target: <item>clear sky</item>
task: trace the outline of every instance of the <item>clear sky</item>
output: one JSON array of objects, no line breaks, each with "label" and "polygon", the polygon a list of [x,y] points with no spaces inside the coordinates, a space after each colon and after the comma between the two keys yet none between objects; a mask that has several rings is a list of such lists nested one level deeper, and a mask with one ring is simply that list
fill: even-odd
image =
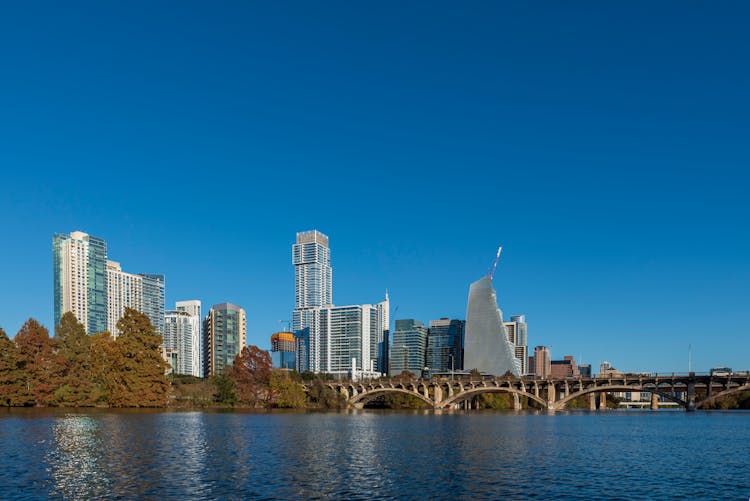
[{"label": "clear sky", "polygon": [[0,325],[12,336],[28,316],[52,324],[52,234],[79,229],[108,240],[109,257],[133,273],[166,273],[168,310],[176,300],[201,299],[205,307],[230,300],[248,310],[248,342],[265,347],[294,307],[291,247],[297,231],[317,228],[330,236],[335,304],[374,303],[389,289],[396,318],[465,317],[469,283],[483,276],[500,244],[505,249],[494,281],[504,315],[527,314],[530,345],[550,345],[553,359],[570,354],[596,366],[605,359],[623,371],[686,371],[690,344],[694,371],[724,364],[750,370],[750,44],[747,2],[103,2],[6,3],[0,16]]}]

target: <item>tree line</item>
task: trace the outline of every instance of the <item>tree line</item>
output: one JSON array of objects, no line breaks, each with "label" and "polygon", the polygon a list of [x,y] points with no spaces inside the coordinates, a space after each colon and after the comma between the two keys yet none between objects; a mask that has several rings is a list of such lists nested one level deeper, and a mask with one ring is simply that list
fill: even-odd
[{"label": "tree line", "polygon": [[269,353],[254,346],[246,346],[225,372],[205,380],[178,376],[167,376],[168,365],[161,356],[162,337],[156,333],[148,317],[137,310],[127,308],[117,324],[120,333],[115,339],[107,331],[88,336],[83,325],[69,312],[64,314],[52,338],[46,328],[33,318],[26,321],[12,340],[0,327],[0,406],[15,407],[164,407],[169,405],[234,406],[266,408],[340,408],[345,406],[344,398],[317,379],[313,381],[309,395],[302,389],[300,376],[273,368]]}]

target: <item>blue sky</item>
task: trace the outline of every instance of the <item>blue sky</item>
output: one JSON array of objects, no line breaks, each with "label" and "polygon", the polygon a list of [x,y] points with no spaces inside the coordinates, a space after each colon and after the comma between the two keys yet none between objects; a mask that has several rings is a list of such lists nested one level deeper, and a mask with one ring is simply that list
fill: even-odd
[{"label": "blue sky", "polygon": [[494,2],[443,3],[401,2],[234,2],[52,3],[5,5],[0,20],[0,216],[0,325],[12,335],[29,316],[52,323],[52,234],[79,229],[107,239],[110,259],[120,261],[126,271],[167,274],[167,308],[177,300],[200,298],[206,307],[226,300],[242,305],[249,315],[249,342],[264,347],[294,306],[290,249],[297,231],[316,228],[331,236],[335,304],[373,303],[389,288],[396,318],[465,317],[468,286],[490,266],[498,244],[505,247],[495,282],[504,315],[527,314],[530,345],[549,345],[554,359],[571,354],[597,366],[605,358],[622,370],[685,371],[690,344],[695,371],[718,365],[750,369],[749,287],[750,43],[746,30],[748,6],[741,2],[704,3]]}]

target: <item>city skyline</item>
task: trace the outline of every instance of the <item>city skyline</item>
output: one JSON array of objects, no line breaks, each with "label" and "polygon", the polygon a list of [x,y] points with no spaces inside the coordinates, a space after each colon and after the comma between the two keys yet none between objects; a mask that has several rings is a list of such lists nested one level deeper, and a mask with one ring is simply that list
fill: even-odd
[{"label": "city skyline", "polygon": [[248,342],[266,348],[270,334],[283,329],[294,306],[294,273],[288,259],[295,232],[315,227],[330,236],[335,255],[336,305],[372,301],[389,289],[392,319],[465,318],[468,286],[490,266],[496,245],[506,246],[494,283],[503,312],[527,316],[529,346],[548,345],[553,359],[574,354],[578,363],[598,366],[604,359],[626,371],[687,371],[690,345],[693,370],[706,371],[718,364],[746,370],[750,339],[746,315],[750,280],[747,124],[747,7],[682,5],[584,6],[482,4],[467,10],[436,3],[429,11],[416,5],[384,6],[375,12],[360,4],[317,10],[303,4],[219,7],[150,5],[141,13],[116,5],[60,6],[49,3],[43,15],[22,6],[9,7],[0,24],[14,78],[0,80],[3,179],[0,187],[3,245],[0,255],[0,324],[12,337],[29,316],[54,329],[49,236],[77,229],[104,238],[126,270],[163,272],[167,279],[165,304],[199,298],[205,306],[231,301],[248,311]]}]

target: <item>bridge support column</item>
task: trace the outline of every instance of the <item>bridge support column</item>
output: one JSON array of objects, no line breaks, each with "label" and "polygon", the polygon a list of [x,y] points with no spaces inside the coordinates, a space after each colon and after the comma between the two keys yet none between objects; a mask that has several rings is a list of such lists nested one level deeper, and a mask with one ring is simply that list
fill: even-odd
[{"label": "bridge support column", "polygon": [[340,393],[344,398],[348,400],[349,398],[349,393],[348,389],[344,386],[341,386],[340,389]]},{"label": "bridge support column", "polygon": [[592,412],[596,410],[596,394],[597,393],[593,392],[589,394],[589,408]]},{"label": "bridge support column", "polygon": [[519,396],[517,393],[513,393],[513,400],[514,410],[521,410],[521,405]]},{"label": "bridge support column", "polygon": [[599,392],[599,410],[607,410],[606,396],[606,392]]},{"label": "bridge support column", "polygon": [[695,396],[695,381],[690,381],[687,385],[687,404],[686,411],[690,412],[695,411],[696,407]]},{"label": "bridge support column", "polygon": [[424,397],[429,399],[429,389],[427,385],[425,385],[427,384],[423,385],[423,393]]},{"label": "bridge support column", "polygon": [[553,410],[556,399],[556,390],[554,385],[550,382],[547,387],[547,406],[548,410]]},{"label": "bridge support column", "polygon": [[443,399],[442,392],[442,388],[438,385],[434,385],[433,387],[433,391],[435,407],[437,407]]},{"label": "bridge support column", "polygon": [[652,392],[651,397],[651,410],[658,410],[659,406],[659,399],[657,394]]}]

